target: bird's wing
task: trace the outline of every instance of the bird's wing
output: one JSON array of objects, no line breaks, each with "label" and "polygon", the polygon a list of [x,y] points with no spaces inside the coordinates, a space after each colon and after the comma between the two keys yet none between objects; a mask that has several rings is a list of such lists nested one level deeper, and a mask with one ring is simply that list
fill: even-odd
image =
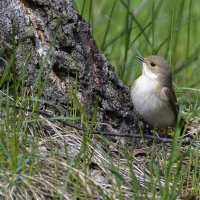
[{"label": "bird's wing", "polygon": [[177,118],[179,110],[179,106],[178,105],[176,96],[174,92],[173,88],[164,87],[162,90],[162,91],[168,100],[173,111],[176,117]]}]

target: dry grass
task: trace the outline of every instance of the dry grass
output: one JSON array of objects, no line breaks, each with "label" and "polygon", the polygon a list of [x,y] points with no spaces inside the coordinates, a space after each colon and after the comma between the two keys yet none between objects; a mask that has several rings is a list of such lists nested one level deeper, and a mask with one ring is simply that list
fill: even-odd
[{"label": "dry grass", "polygon": [[[31,125],[29,128],[28,143],[24,146],[23,142],[20,145],[20,150],[26,158],[18,167],[17,174],[5,169],[0,174],[1,179],[0,186],[1,196],[7,199],[77,199],[127,199],[131,198],[140,199],[162,199],[163,195],[163,191],[166,186],[166,166],[170,159],[171,151],[171,144],[157,143],[138,149],[133,145],[127,146],[123,139],[118,139],[116,143],[104,137],[93,135],[90,136],[85,133],[64,126],[58,122],[52,122],[40,116],[43,120],[38,123],[38,129],[40,126],[40,135],[36,136]],[[194,181],[198,184],[199,177],[194,178],[194,173],[200,172],[194,167],[198,166],[199,159],[194,155],[200,155],[199,141],[196,139],[191,146],[182,146],[178,149],[183,157],[180,161],[174,162],[172,170],[170,172],[172,178],[176,178],[177,167],[180,174],[180,177],[176,186],[181,188],[177,199],[184,199],[181,197],[193,194],[197,197],[199,189],[194,187]],[[175,180],[171,179],[168,184],[169,188],[169,193],[172,193]],[[47,135],[43,130],[49,129],[52,135]],[[196,129],[193,125],[191,134]]]}]

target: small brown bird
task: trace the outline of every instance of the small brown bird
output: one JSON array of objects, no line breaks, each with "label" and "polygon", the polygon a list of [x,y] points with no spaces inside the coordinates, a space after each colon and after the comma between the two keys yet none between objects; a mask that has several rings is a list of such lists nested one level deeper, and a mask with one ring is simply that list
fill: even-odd
[{"label": "small brown bird", "polygon": [[175,126],[176,124],[179,109],[177,104],[177,100],[173,89],[172,82],[172,73],[171,69],[169,65],[165,59],[159,56],[153,55],[145,58],[138,56],[137,57],[143,64],[143,68],[142,75],[136,80],[135,80],[131,89],[131,96],[133,104],[136,110],[143,119],[150,124],[156,127],[160,128],[164,128],[170,126]]}]

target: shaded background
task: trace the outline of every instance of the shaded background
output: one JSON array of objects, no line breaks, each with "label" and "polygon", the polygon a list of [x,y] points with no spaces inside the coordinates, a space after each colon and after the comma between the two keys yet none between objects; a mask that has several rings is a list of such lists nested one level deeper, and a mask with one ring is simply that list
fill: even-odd
[{"label": "shaded background", "polygon": [[200,32],[200,14],[199,12],[200,2],[191,0],[170,0],[168,1],[156,0],[90,0],[74,0],[74,4],[79,13],[90,23],[93,34],[101,51],[105,54],[109,62],[114,65],[116,72],[126,85],[130,85],[141,73],[141,64],[135,57],[139,52],[144,56],[155,54],[165,57],[171,65],[174,76],[174,85],[179,103],[185,107],[192,106],[192,110],[196,110],[196,106],[200,104],[198,99],[200,92],[200,62],[199,58],[200,52],[200,42],[199,38]]}]

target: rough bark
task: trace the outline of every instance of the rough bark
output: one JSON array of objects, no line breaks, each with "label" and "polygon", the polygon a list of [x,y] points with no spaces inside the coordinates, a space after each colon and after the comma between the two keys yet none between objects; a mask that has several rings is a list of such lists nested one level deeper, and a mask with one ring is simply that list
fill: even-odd
[{"label": "rough bark", "polygon": [[[83,104],[86,111],[92,111],[97,98],[99,102],[99,107],[97,115],[97,121],[101,130],[116,133],[124,134],[136,132],[136,126],[137,118],[134,112],[130,98],[129,90],[116,75],[113,68],[107,61],[104,55],[98,49],[96,43],[92,37],[89,25],[86,22],[74,9],[71,0],[4,0],[0,2],[0,22],[1,34],[0,41],[2,41],[2,33],[8,44],[11,39],[14,25],[15,27],[15,40],[20,46],[17,53],[19,66],[22,61],[31,54],[30,59],[25,69],[26,79],[26,87],[30,87],[33,83],[40,66],[41,57],[45,56],[53,41],[54,35],[56,35],[55,45],[53,43],[52,55],[54,59],[52,70],[50,74],[44,72],[43,79],[48,76],[48,80],[47,85],[41,98],[50,102],[54,105],[58,105],[60,114],[64,114],[66,108],[69,104],[69,96],[68,94],[71,80],[75,81],[76,73],[78,73],[78,90],[77,97]],[[1,73],[4,72],[1,65]],[[45,66],[48,70],[49,65]]]}]

